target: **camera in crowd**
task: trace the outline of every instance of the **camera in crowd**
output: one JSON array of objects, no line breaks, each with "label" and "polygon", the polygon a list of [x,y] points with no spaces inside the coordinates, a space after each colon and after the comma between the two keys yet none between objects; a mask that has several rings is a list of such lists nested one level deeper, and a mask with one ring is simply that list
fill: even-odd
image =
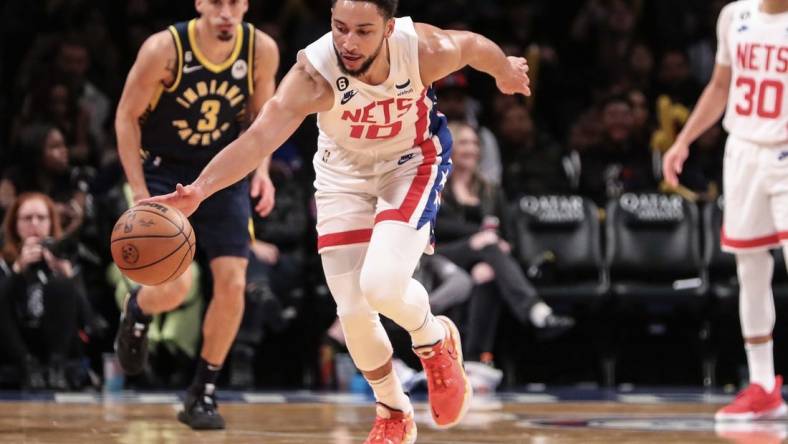
[{"label": "camera in crowd", "polygon": [[40,245],[51,253],[56,257],[60,259],[69,259],[74,257],[78,252],[78,239],[71,237],[67,237],[60,239],[56,239],[51,237],[47,237],[41,240]]}]

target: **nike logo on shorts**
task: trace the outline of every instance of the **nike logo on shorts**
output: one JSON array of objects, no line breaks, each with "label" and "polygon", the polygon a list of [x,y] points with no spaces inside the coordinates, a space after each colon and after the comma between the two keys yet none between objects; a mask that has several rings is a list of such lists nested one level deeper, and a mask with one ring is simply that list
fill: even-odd
[{"label": "nike logo on shorts", "polygon": [[415,155],[415,153],[410,153],[402,156],[401,157],[398,161],[397,163],[398,165],[402,165],[413,158]]}]

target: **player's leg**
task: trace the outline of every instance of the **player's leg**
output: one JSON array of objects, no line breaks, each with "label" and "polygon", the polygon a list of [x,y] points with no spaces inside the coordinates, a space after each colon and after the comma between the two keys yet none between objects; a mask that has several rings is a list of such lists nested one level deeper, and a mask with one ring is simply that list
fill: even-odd
[{"label": "player's leg", "polygon": [[724,211],[722,248],[736,254],[737,270],[740,287],[739,302],[741,329],[744,339],[750,375],[750,384],[732,403],[717,411],[716,420],[748,420],[785,415],[786,409],[780,393],[781,379],[774,375],[771,335],[775,320],[775,313],[771,287],[773,268],[773,259],[768,249],[779,245],[778,226],[781,203],[771,197],[772,180],[770,150],[730,137],[727,144],[724,169],[725,207],[733,211]]},{"label": "player's leg", "polygon": [[142,372],[147,362],[148,348],[147,330],[153,315],[169,311],[176,308],[181,304],[188,293],[193,279],[190,267],[181,276],[170,282],[155,286],[142,286],[131,290],[124,303],[118,332],[115,345],[120,365],[127,374],[134,375]]},{"label": "player's leg", "polygon": [[243,314],[247,259],[242,257],[225,256],[213,258],[210,262],[213,284],[213,296],[206,312],[203,324],[203,344],[193,382],[188,389],[183,411],[178,416],[179,420],[195,429],[220,429],[226,426],[222,417],[218,412],[215,398],[216,384],[226,357],[236,336]]},{"label": "player's leg", "polygon": [[241,182],[216,193],[204,202],[192,217],[194,228],[199,229],[196,240],[204,252],[210,268],[213,284],[213,295],[206,312],[202,327],[203,344],[194,379],[187,392],[183,410],[177,418],[194,429],[220,429],[225,427],[224,418],[219,414],[215,395],[216,385],[222,366],[236,336],[243,315],[247,265],[251,238],[249,224],[251,214],[247,182]]},{"label": "player's leg", "polygon": [[360,275],[360,283],[362,294],[372,307],[402,327],[410,333],[414,347],[433,345],[443,340],[446,334],[445,328],[431,313],[427,291],[421,283],[412,278],[414,270],[430,239],[430,228],[428,224],[418,230],[405,224],[389,221],[378,223],[374,229]]},{"label": "player's leg", "polygon": [[[372,387],[377,403],[375,422],[366,443],[384,443],[388,442],[415,443],[416,427],[413,418],[413,408],[392,366],[392,346],[377,313],[363,297],[360,286],[360,274],[374,222],[375,199],[365,192],[364,187],[356,185],[367,181],[350,180],[344,171],[347,161],[340,152],[328,161],[316,158],[317,186],[316,194],[318,246],[326,282],[337,305],[337,314],[351,358]],[[353,170],[362,170],[358,165]]]},{"label": "player's leg", "polygon": [[419,259],[430,239],[430,227],[426,225],[419,229],[397,222],[381,222],[375,226],[361,272],[360,283],[362,293],[373,308],[407,330],[411,334],[414,350],[419,357],[427,375],[430,405],[434,421],[441,429],[457,425],[467,411],[472,393],[470,383],[463,369],[462,347],[458,330],[451,320],[443,316],[434,317],[431,312],[427,292],[421,284],[411,277]]},{"label": "player's leg", "polygon": [[[122,308],[121,320],[116,338],[115,347],[121,367],[130,375],[141,373],[145,367],[148,355],[147,330],[153,315],[165,312],[176,308],[181,304],[188,293],[192,282],[192,272],[188,269],[183,274],[174,280],[161,285],[137,287],[130,292]],[[147,160],[144,166],[146,183],[151,195],[158,195],[167,193],[174,189],[179,179],[175,170],[166,170]]]},{"label": "player's leg", "polygon": [[403,392],[391,365],[392,346],[380,321],[378,313],[364,299],[360,286],[360,274],[367,248],[367,243],[332,249],[321,254],[322,262],[327,284],[337,304],[337,314],[341,325],[348,349],[355,364],[369,381],[375,393],[376,400],[398,410],[411,411],[412,407],[408,398]]}]

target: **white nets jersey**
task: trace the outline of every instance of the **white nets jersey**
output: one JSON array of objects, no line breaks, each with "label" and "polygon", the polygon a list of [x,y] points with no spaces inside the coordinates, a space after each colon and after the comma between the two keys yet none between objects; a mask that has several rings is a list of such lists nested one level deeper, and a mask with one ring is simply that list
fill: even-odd
[{"label": "white nets jersey", "polygon": [[765,14],[758,9],[762,0],[740,0],[726,6],[721,12],[718,23],[718,47],[716,60],[718,64],[732,67],[732,77],[728,102],[723,124],[728,132],[742,139],[764,145],[782,145],[788,142],[788,13],[776,14]]},{"label": "white nets jersey", "polygon": [[[418,39],[413,22],[409,17],[395,19],[395,29],[388,41],[390,56],[390,73],[386,81],[378,85],[370,85],[344,73],[340,70],[330,31],[305,49],[308,60],[329,83],[334,90],[334,105],[331,110],[319,113],[317,119],[319,130],[318,148],[332,150],[336,148],[379,156],[389,156],[419,145],[431,136],[431,124],[434,120],[436,100],[431,88],[425,88],[421,80],[418,55]],[[380,55],[385,56],[383,48]]]}]

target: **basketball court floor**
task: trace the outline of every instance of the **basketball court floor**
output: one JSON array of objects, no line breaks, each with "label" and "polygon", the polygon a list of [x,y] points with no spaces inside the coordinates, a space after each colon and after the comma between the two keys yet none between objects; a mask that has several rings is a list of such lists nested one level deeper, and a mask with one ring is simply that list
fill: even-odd
[{"label": "basketball court floor", "polygon": [[[174,420],[180,399],[177,393],[124,393],[109,396],[87,393],[53,393],[30,395],[7,393],[0,394],[0,443],[115,443],[132,444],[155,443],[178,444],[214,443],[238,444],[253,443],[285,444],[312,443],[348,444],[362,443],[371,424],[374,413],[366,396],[349,394],[324,394],[309,392],[257,393],[223,392],[220,397],[220,408],[229,424],[226,431],[194,432]],[[477,397],[467,417],[461,425],[448,431],[437,430],[430,426],[429,414],[423,402],[417,403],[418,443],[448,444],[457,443],[524,443],[543,444],[566,443],[718,443],[763,444],[779,443],[788,437],[788,421],[766,421],[747,424],[716,425],[711,417],[718,406],[731,399],[731,395],[702,393],[695,391],[652,392],[646,391],[615,392],[600,390],[565,389],[552,391],[533,391]]]}]

